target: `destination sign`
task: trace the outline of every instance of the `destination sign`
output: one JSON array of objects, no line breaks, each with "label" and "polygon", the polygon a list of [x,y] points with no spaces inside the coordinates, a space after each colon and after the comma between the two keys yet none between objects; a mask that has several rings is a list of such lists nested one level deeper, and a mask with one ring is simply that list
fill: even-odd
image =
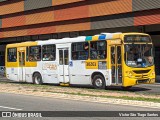
[{"label": "destination sign", "polygon": [[126,35],[124,38],[124,42],[151,42],[151,40],[149,36],[141,35]]}]

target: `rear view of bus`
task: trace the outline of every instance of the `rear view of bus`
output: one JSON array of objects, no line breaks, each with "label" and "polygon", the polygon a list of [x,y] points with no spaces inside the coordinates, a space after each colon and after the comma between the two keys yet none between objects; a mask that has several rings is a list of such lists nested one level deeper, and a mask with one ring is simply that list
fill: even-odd
[{"label": "rear view of bus", "polygon": [[149,35],[145,34],[137,33],[138,34],[133,33],[133,34],[122,34],[124,46],[123,51],[124,49],[124,56],[122,55],[124,60],[123,65],[123,86],[126,87],[132,86],[138,84],[147,84],[154,83],[155,81],[155,74],[154,65],[153,46],[152,41]]}]

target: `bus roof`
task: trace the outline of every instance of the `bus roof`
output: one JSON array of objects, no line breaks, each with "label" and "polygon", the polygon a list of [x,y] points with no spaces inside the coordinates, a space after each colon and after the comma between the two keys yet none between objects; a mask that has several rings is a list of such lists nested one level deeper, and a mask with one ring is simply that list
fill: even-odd
[{"label": "bus roof", "polygon": [[5,47],[19,47],[28,46],[32,46],[37,45],[37,42],[29,41],[25,42],[17,43],[9,44]]},{"label": "bus roof", "polygon": [[73,38],[68,38],[56,39],[42,40],[34,41],[30,41],[18,43],[9,44],[5,47],[19,47],[28,46],[41,45],[46,44],[47,41],[47,44],[65,43],[74,42],[92,41],[101,40],[117,39],[121,39],[126,35],[149,35],[144,33],[133,32],[123,33],[118,32],[116,33],[102,33],[97,35],[91,36],[81,36]]}]

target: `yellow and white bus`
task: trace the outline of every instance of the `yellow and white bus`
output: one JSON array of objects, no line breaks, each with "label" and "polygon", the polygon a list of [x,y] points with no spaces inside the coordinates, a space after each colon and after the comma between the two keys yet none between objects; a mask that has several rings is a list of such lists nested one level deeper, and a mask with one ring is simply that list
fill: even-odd
[{"label": "yellow and white bus", "polygon": [[153,46],[151,38],[148,34],[140,33],[102,33],[102,34],[91,36],[83,36],[74,38],[52,39],[44,41],[26,42],[19,43],[13,44],[8,44],[6,47],[6,74],[7,78],[14,81],[34,83],[37,84],[50,83],[64,85],[80,84],[83,85],[93,85],[94,88],[103,89],[107,86],[115,85],[119,85],[126,88],[139,84],[150,84],[155,82],[155,76],[153,54]]}]

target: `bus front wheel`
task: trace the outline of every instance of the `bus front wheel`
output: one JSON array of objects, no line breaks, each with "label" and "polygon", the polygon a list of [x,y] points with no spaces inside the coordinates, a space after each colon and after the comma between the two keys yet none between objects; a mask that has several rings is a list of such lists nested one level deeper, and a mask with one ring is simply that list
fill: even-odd
[{"label": "bus front wheel", "polygon": [[42,83],[42,78],[40,74],[39,73],[35,73],[33,77],[33,83],[35,84],[39,84],[40,86],[43,82]]},{"label": "bus front wheel", "polygon": [[103,77],[104,76],[99,75],[95,75],[93,78],[93,87],[96,89],[105,89],[105,81]]}]

